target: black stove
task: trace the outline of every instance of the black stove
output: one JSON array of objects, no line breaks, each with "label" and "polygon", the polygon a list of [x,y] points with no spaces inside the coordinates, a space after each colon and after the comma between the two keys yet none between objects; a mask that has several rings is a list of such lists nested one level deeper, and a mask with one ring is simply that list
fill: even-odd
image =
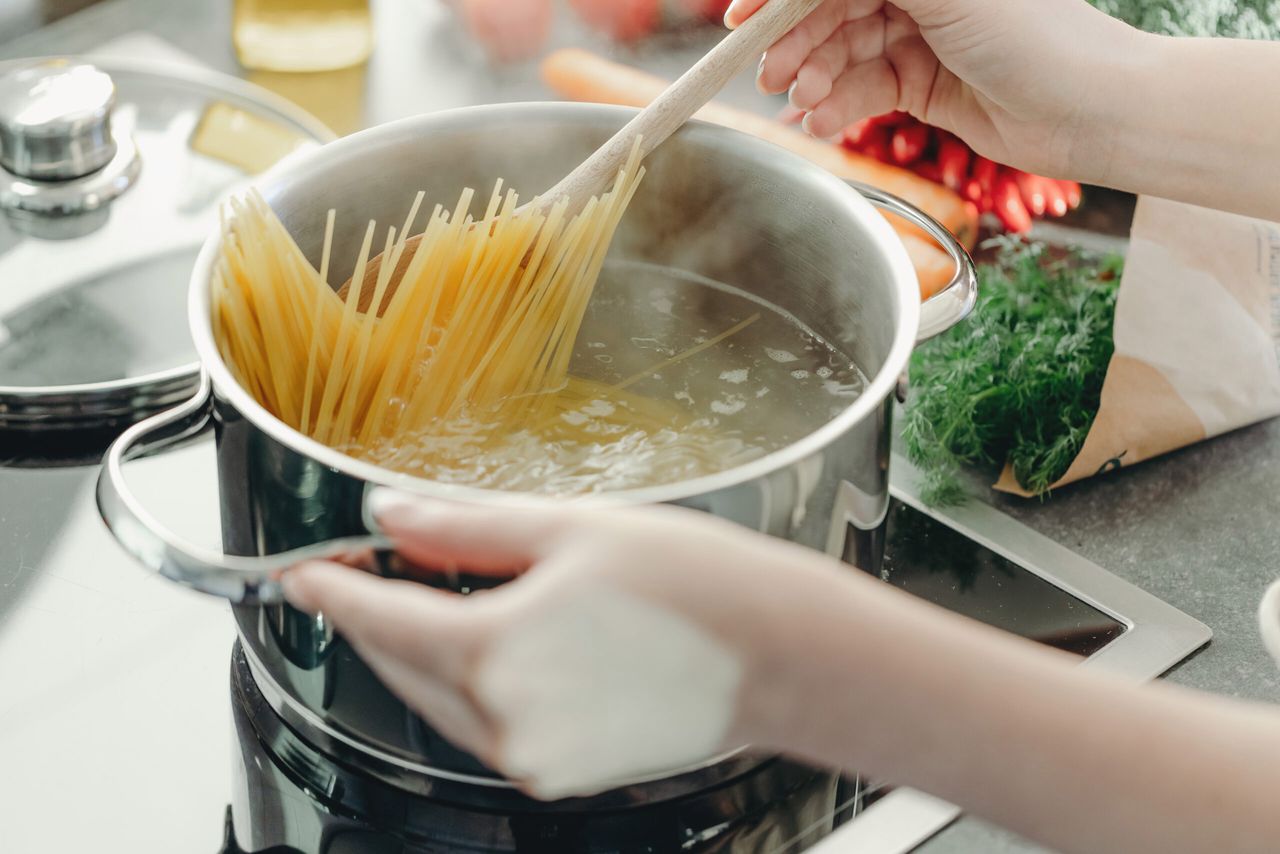
[{"label": "black stove", "polygon": [[[323,740],[275,714],[240,650],[225,603],[177,588],[138,569],[103,532],[91,499],[95,467],[82,463],[24,458],[0,467],[0,673],[14,690],[0,696],[0,747],[22,785],[1,784],[0,851],[49,850],[49,827],[58,824],[58,850],[303,854],[463,852],[733,852],[737,854],[902,854],[957,818],[957,809],[923,795],[769,757],[742,757],[694,775],[580,804],[535,802],[512,791],[441,784],[402,786],[351,758],[317,746]],[[915,471],[895,457],[893,502],[882,578],[926,599],[1136,678],[1152,678],[1209,640],[1205,627],[978,501],[942,514],[922,508],[915,496]],[[217,497],[211,447],[197,446],[133,465],[137,489],[171,526],[196,539],[216,542]],[[93,821],[60,821],[66,802]],[[147,823],[131,818],[140,803],[150,804]],[[127,848],[101,843],[116,836],[132,839]],[[230,690],[225,681],[231,648]]]},{"label": "black stove", "polygon": [[435,854],[441,852],[560,854],[657,854],[661,852],[786,852],[806,850],[854,813],[859,795],[857,781],[776,758],[752,760],[721,779],[714,773],[657,798],[621,797],[607,808],[580,809],[571,801],[549,805],[516,795],[510,790],[454,787],[432,797],[410,792],[324,754],[276,715],[257,686],[238,643],[231,664],[231,695],[236,744],[234,802],[229,812],[224,854]]}]

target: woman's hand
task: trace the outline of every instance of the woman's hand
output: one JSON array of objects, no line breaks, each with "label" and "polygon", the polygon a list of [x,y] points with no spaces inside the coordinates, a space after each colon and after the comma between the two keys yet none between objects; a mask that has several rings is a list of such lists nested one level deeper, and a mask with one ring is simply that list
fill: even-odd
[{"label": "woman's hand", "polygon": [[[1080,0],[1044,0],[1012,3],[1005,0],[830,0],[770,49],[761,65],[758,86],[771,95],[790,91],[791,105],[806,112],[805,128],[816,137],[831,137],[856,120],[900,110],[959,136],[981,154],[1002,163],[1056,177],[1071,177],[1080,139],[1092,136],[1094,121],[1104,112],[1096,103],[1106,74],[1115,72],[1118,58],[1130,54],[1138,33]],[[726,23],[736,27],[763,5],[766,0],[736,0],[727,12]]]},{"label": "woman's hand", "polygon": [[816,630],[787,605],[811,595],[831,599],[822,589],[856,584],[854,571],[821,555],[692,511],[663,507],[615,511],[584,510],[553,503],[537,509],[487,509],[422,501],[380,491],[374,514],[402,557],[420,567],[520,578],[491,590],[457,597],[412,581],[389,580],[334,564],[306,564],[284,575],[286,596],[300,609],[322,612],[388,685],[451,740],[541,797],[588,794],[628,778],[693,764],[741,744],[767,742],[797,707],[787,685],[804,653],[795,646]]},{"label": "woman's hand", "polygon": [[948,613],[815,553],[698,513],[665,507],[603,512],[552,504],[540,509],[485,509],[410,500],[378,492],[374,514],[403,557],[421,566],[520,577],[493,590],[464,597],[440,593],[413,581],[390,581],[335,564],[305,565],[284,574],[289,601],[308,611],[321,610],[387,684],[455,742],[540,797],[590,794],[637,775],[666,772],[744,743],[919,788],[1064,852],[1272,851],[1280,829],[1273,793],[1280,787],[1280,717],[1266,709],[1162,686],[1146,689],[1076,666],[1073,659]]}]

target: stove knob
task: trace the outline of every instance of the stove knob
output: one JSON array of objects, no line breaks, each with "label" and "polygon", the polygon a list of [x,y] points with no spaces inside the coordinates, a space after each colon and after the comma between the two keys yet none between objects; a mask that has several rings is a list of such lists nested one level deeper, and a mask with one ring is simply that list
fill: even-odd
[{"label": "stove knob", "polygon": [[48,182],[65,181],[83,177],[104,168],[116,154],[117,146],[111,131],[111,112],[115,102],[115,85],[109,76],[90,65],[63,60],[45,60],[18,68],[0,79],[0,167],[21,178]]}]

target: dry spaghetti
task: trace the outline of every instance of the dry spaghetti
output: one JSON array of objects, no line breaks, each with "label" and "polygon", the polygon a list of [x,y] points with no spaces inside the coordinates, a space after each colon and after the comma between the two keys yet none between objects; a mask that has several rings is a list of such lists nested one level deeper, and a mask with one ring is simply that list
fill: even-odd
[{"label": "dry spaghetti", "polygon": [[[510,423],[551,405],[543,396],[566,385],[574,341],[612,236],[644,173],[634,153],[609,192],[589,201],[579,213],[569,217],[565,203],[520,209],[517,194],[498,183],[479,225],[469,216],[473,191],[463,191],[451,215],[438,206],[429,217],[398,287],[389,287],[423,201],[420,193],[403,227],[389,229],[381,245],[384,261],[374,282],[364,280],[375,242],[376,224],[369,222],[345,300],[327,284],[335,217],[330,211],[320,269],[314,269],[265,201],[256,192],[231,202],[222,224],[222,253],[213,276],[215,336],[238,381],[284,423],[322,442],[356,453],[398,436],[420,434],[431,425],[486,411]],[[378,312],[360,311],[361,304],[380,307]]]}]

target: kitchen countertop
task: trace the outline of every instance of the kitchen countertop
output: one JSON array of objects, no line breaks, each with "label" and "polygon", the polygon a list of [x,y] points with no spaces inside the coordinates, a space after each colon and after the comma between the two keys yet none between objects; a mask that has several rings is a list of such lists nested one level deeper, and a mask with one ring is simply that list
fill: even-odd
[{"label": "kitchen countertop", "polygon": [[[228,734],[201,727],[226,727],[226,668],[232,630],[224,606],[148,577],[121,556],[97,522],[91,503],[92,468],[38,469],[7,467],[0,436],[0,523],[6,548],[0,560],[0,684],[20,686],[15,701],[0,691],[0,754],[8,771],[0,781],[0,849],[21,854],[38,838],[90,839],[93,846],[57,845],[55,850],[135,850],[123,840],[141,834],[160,840],[188,820],[209,825],[207,852],[216,844],[221,812],[207,814],[229,786],[229,775],[168,785],[190,751],[229,756]],[[1259,643],[1254,606],[1280,570],[1280,421],[1242,430],[1145,464],[1071,487],[1044,504],[986,494],[1003,511],[1206,623],[1216,634],[1210,646],[1167,676],[1174,683],[1232,696],[1280,702],[1280,674]],[[378,47],[367,68],[304,80],[280,75],[245,75],[230,50],[230,0],[108,0],[45,28],[0,44],[0,59],[54,53],[84,53],[120,36],[148,32],[212,68],[246,77],[300,102],[342,132],[426,111],[470,104],[548,97],[529,67],[491,71],[457,38],[439,0],[374,0]],[[212,519],[214,482],[207,444],[137,466],[143,485],[181,531]],[[928,854],[997,854],[1038,849],[968,817],[921,848]],[[125,782],[147,816],[121,816],[103,805],[33,817],[61,797],[91,796],[96,788]],[[697,53],[696,37],[676,36],[623,57],[671,75]],[[121,766],[121,779],[75,779],[73,752],[82,749],[108,750]],[[160,718],[177,718],[202,735],[198,745],[165,745]],[[766,107],[745,81],[726,96],[743,106]],[[165,648],[133,667],[131,648]],[[41,572],[59,551],[58,567],[81,566],[76,572]],[[181,495],[165,488],[175,470],[183,471]],[[44,602],[52,612],[38,626],[30,617]],[[122,839],[118,849],[103,841],[114,834]],[[49,818],[65,826],[39,830]]]}]

